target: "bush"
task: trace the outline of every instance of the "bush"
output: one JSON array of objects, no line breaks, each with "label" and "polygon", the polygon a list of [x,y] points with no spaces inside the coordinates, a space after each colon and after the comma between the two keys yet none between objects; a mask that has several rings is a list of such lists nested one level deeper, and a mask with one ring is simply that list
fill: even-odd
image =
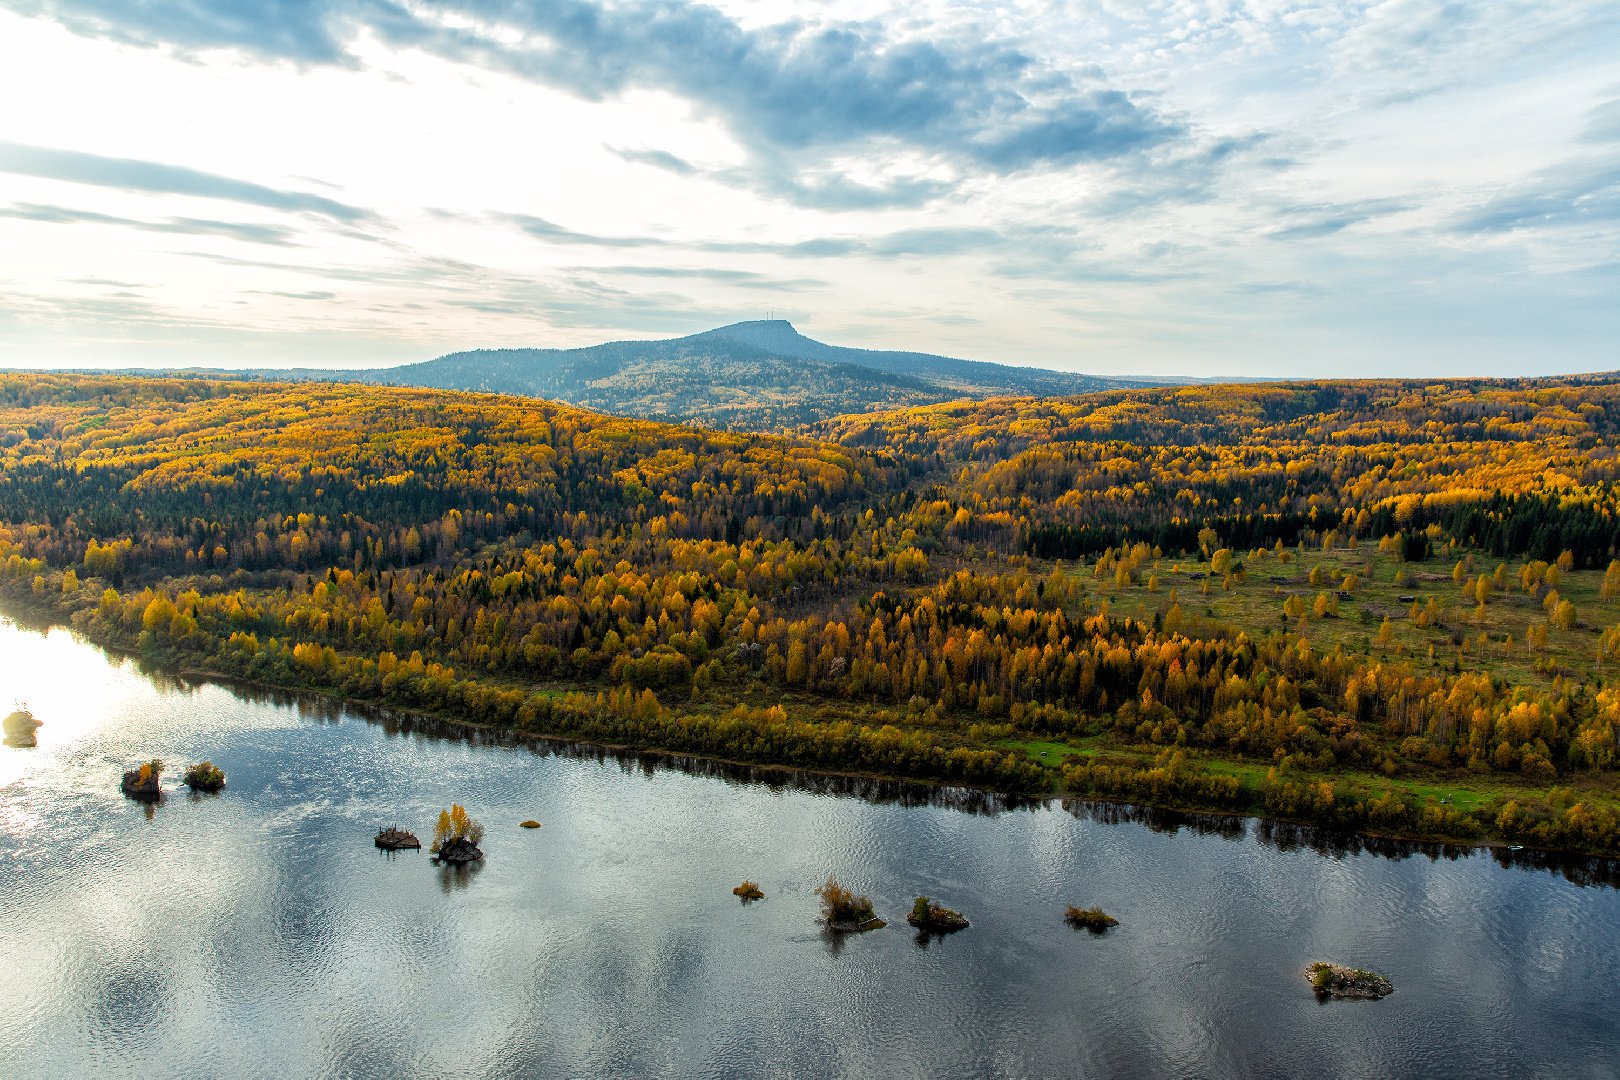
[{"label": "bush", "polygon": [[1099,906],[1083,909],[1076,906],[1069,906],[1065,913],[1065,919],[1072,927],[1089,930],[1093,933],[1101,933],[1118,924],[1118,920],[1104,912]]},{"label": "bush", "polygon": [[965,928],[969,925],[968,920],[958,912],[933,902],[927,896],[920,896],[915,899],[913,908],[906,918],[910,925],[926,932],[947,933]]},{"label": "bush", "polygon": [[745,880],[731,891],[746,902],[764,899],[765,895],[756,882]]},{"label": "bush", "polygon": [[821,911],[823,919],[829,925],[849,924],[859,927],[877,921],[870,899],[863,895],[858,895],[840,885],[835,878],[830,877],[816,892],[821,900]]},{"label": "bush", "polygon": [[1314,990],[1319,996],[1326,997],[1361,999],[1379,999],[1393,992],[1393,986],[1386,977],[1371,971],[1315,961],[1307,967],[1306,975]]},{"label": "bush", "polygon": [[184,775],[184,783],[193,790],[216,791],[224,787],[226,778],[224,772],[208,760],[188,767]]}]

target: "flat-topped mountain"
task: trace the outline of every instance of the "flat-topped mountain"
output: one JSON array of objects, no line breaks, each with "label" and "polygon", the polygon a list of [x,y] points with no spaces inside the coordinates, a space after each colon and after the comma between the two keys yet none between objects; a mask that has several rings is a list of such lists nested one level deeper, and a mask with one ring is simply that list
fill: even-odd
[{"label": "flat-topped mountain", "polygon": [[1159,381],[1120,379],[967,360],[916,352],[871,350],[833,346],[802,335],[786,320],[741,322],[681,338],[614,342],[574,349],[515,348],[456,352],[422,363],[362,372],[301,372],[303,376],[449,389],[490,391],[548,398],[616,414],[696,422],[710,427],[767,430],[819,421],[837,415],[1002,395],[1061,396]]}]

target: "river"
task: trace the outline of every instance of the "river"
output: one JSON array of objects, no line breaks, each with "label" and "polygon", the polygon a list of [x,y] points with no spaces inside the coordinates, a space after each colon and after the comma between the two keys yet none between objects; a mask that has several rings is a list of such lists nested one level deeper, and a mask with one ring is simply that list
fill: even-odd
[{"label": "river", "polygon": [[[292,698],[150,674],[71,635],[0,619],[0,706],[24,700],[42,723],[34,749],[0,748],[0,910],[5,926],[0,1002],[6,1045],[0,1072],[17,1077],[791,1076],[1606,1077],[1620,1076],[1620,894],[1611,864],[1533,866],[1488,853],[1360,844],[1239,819],[1188,818],[1057,802],[1017,806],[967,792],[759,772],[531,744]],[[488,828],[482,869],[441,870],[420,853],[383,854],[370,841],[379,826],[398,823],[427,837],[439,808],[461,801]],[[817,928],[815,888],[830,874],[874,899],[889,928],[840,939]],[[1301,973],[1316,958],[1370,967],[1391,977],[1397,992],[1380,1002],[1317,1002]],[[953,937],[920,941],[902,917],[919,893],[964,911],[973,926]],[[162,804],[144,807],[117,792],[120,770],[155,755],[171,763]],[[223,794],[193,797],[175,783],[183,765],[206,757],[229,775]],[[1068,929],[1060,916],[1069,903],[1103,906],[1122,924],[1101,937]],[[743,877],[760,882],[768,899],[745,907],[729,891]]]}]

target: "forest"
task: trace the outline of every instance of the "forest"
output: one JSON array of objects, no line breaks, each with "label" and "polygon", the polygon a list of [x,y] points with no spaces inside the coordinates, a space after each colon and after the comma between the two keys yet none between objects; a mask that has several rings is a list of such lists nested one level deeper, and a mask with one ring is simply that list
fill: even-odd
[{"label": "forest", "polygon": [[396,387],[18,373],[0,375],[0,594],[159,664],[561,737],[752,762],[1251,814],[1390,835],[1620,855],[1620,488],[1620,382],[1608,379],[1216,385],[954,403],[839,417],[779,435],[709,431],[513,397]]}]

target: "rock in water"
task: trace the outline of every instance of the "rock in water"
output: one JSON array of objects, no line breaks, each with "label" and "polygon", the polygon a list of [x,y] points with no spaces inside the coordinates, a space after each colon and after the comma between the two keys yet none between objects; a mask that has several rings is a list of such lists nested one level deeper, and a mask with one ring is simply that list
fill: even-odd
[{"label": "rock in water", "polygon": [[1370,971],[1317,961],[1306,969],[1306,976],[1319,996],[1344,999],[1379,999],[1393,992],[1393,985],[1386,977]]},{"label": "rock in water", "polygon": [[390,827],[379,831],[375,838],[374,842],[377,847],[384,850],[393,851],[408,849],[421,849],[420,840],[412,833],[394,827]]},{"label": "rock in water", "polygon": [[121,789],[126,796],[148,801],[155,801],[161,797],[160,773],[142,767],[127,771],[122,776]]},{"label": "rock in water", "polygon": [[485,855],[473,840],[465,838],[456,838],[444,842],[435,856],[441,862],[460,865],[482,860]]}]

